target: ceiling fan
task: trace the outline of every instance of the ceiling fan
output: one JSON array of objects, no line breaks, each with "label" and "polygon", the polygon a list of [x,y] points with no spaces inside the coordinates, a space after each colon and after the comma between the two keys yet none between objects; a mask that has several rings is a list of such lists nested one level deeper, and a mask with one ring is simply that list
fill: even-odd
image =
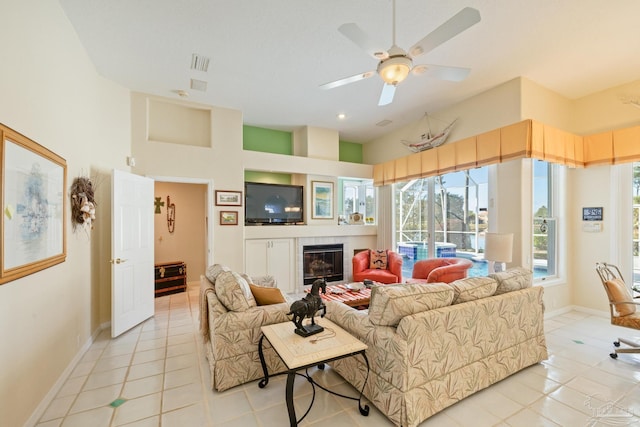
[{"label": "ceiling fan", "polygon": [[385,83],[382,90],[378,105],[382,106],[393,102],[396,86],[406,78],[410,72],[417,74],[427,74],[436,78],[452,81],[460,81],[466,78],[471,69],[466,68],[425,64],[413,65],[413,59],[430,51],[474,25],[481,20],[479,11],[467,6],[416,43],[407,52],[396,45],[395,0],[393,0],[392,32],[393,42],[388,51],[382,51],[373,46],[368,37],[356,23],[347,23],[340,26],[338,30],[342,34],[379,61],[378,65],[376,70],[368,71],[327,83],[319,87],[323,89],[330,89],[369,78],[377,73]]}]

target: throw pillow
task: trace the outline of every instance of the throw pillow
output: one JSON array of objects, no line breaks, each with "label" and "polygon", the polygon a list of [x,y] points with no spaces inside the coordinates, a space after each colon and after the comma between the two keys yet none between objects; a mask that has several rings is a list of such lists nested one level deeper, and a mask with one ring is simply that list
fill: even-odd
[{"label": "throw pillow", "polygon": [[276,278],[270,275],[265,275],[263,276],[259,276],[253,277],[250,283],[252,283],[259,286],[266,287],[277,287]]},{"label": "throw pillow", "polygon": [[205,276],[214,285],[219,274],[225,271],[231,271],[229,268],[223,265],[219,264],[215,264],[210,266],[206,269]]},{"label": "throw pillow", "polygon": [[448,284],[436,283],[434,284],[407,284],[376,286],[372,288],[369,310],[369,317],[371,322],[376,325],[387,326],[397,326],[402,318],[409,315],[450,305],[454,296],[453,290]]},{"label": "throw pillow", "polygon": [[452,304],[457,304],[480,299],[494,295],[497,287],[497,283],[494,279],[487,277],[472,277],[454,281],[450,285],[454,290],[454,299]]},{"label": "throw pillow", "polygon": [[222,304],[230,311],[244,311],[257,305],[256,301],[251,292],[249,285],[241,275],[235,272],[229,271],[224,271],[217,276],[215,287],[216,291],[216,295]]},{"label": "throw pillow", "polygon": [[[608,293],[612,301],[633,301],[632,297],[624,281],[620,279],[613,279],[605,282]],[[620,317],[625,316],[636,312],[636,306],[633,304],[614,304],[614,317]]]},{"label": "throw pillow", "polygon": [[387,250],[376,250],[370,249],[370,269],[387,269]]},{"label": "throw pillow", "polygon": [[518,267],[502,272],[489,274],[489,277],[497,281],[497,288],[494,295],[499,295],[505,293],[530,287],[532,286],[532,271],[522,267]]},{"label": "throw pillow", "polygon": [[286,301],[279,288],[258,286],[251,283],[249,286],[258,306],[268,305],[282,303]]}]

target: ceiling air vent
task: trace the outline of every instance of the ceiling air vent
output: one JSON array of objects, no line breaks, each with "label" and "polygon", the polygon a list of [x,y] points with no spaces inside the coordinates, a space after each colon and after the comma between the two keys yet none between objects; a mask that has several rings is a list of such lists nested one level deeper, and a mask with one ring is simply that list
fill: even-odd
[{"label": "ceiling air vent", "polygon": [[387,119],[381,121],[375,124],[378,125],[376,126],[382,127],[386,126],[392,123],[392,121]]},{"label": "ceiling air vent", "polygon": [[210,58],[194,53],[192,54],[191,67],[189,67],[193,70],[207,72],[209,64]]},{"label": "ceiling air vent", "polygon": [[196,79],[191,79],[190,81],[190,85],[191,89],[197,90],[205,92],[207,89],[207,82],[205,81],[200,80]]}]

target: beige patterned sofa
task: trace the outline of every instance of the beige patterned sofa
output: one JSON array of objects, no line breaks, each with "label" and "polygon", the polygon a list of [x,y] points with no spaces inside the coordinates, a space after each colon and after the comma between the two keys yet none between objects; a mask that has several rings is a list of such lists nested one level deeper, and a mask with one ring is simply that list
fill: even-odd
[{"label": "beige patterned sofa", "polygon": [[[217,264],[208,268],[206,274],[201,276],[200,299],[200,329],[203,335],[204,345],[210,369],[212,388],[219,392],[263,377],[263,373],[258,354],[258,343],[261,335],[260,326],[281,323],[289,320],[286,314],[289,310],[289,301],[277,304],[258,306],[248,287],[248,282],[265,287],[276,287],[275,279],[270,276],[252,278],[232,271],[227,267]],[[266,361],[270,374],[282,372],[286,369],[281,360],[266,341],[264,351]]]},{"label": "beige patterned sofa", "polygon": [[[366,352],[371,367],[364,395],[397,426],[412,427],[436,413],[464,398],[499,381],[520,370],[548,358],[543,327],[543,287],[531,287],[532,275],[529,270],[518,268],[486,277],[467,278],[448,284],[407,284],[373,287],[369,311],[359,311],[337,302],[327,302],[327,317],[370,346]],[[361,389],[366,373],[366,366],[362,358],[353,357],[332,362],[332,367],[357,389]]]}]

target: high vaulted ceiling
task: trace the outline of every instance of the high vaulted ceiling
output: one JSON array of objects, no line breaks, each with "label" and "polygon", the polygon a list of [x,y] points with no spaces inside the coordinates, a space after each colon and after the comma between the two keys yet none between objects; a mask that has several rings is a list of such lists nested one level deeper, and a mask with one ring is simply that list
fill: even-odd
[{"label": "high vaulted ceiling", "polygon": [[[241,110],[245,124],[274,129],[288,130],[307,125],[339,130],[341,140],[365,142],[421,118],[425,112],[435,112],[516,77],[522,76],[571,99],[640,79],[640,0],[396,0],[396,43],[405,50],[468,5],[480,11],[482,21],[415,60],[413,64],[432,64],[472,68],[468,77],[462,82],[441,81],[426,75],[412,75],[398,85],[393,104],[377,106],[383,83],[379,76],[329,90],[320,90],[319,85],[376,68],[378,62],[338,31],[340,24],[355,22],[381,50],[388,50],[392,43],[392,0],[59,0],[100,74],[132,90],[177,99],[179,90],[187,91],[189,101]],[[193,53],[210,58],[207,72],[190,69]],[[204,91],[190,88],[191,78],[207,83]],[[385,119],[393,122],[385,127],[375,125]],[[337,119],[337,113],[347,114],[344,120]]]}]

